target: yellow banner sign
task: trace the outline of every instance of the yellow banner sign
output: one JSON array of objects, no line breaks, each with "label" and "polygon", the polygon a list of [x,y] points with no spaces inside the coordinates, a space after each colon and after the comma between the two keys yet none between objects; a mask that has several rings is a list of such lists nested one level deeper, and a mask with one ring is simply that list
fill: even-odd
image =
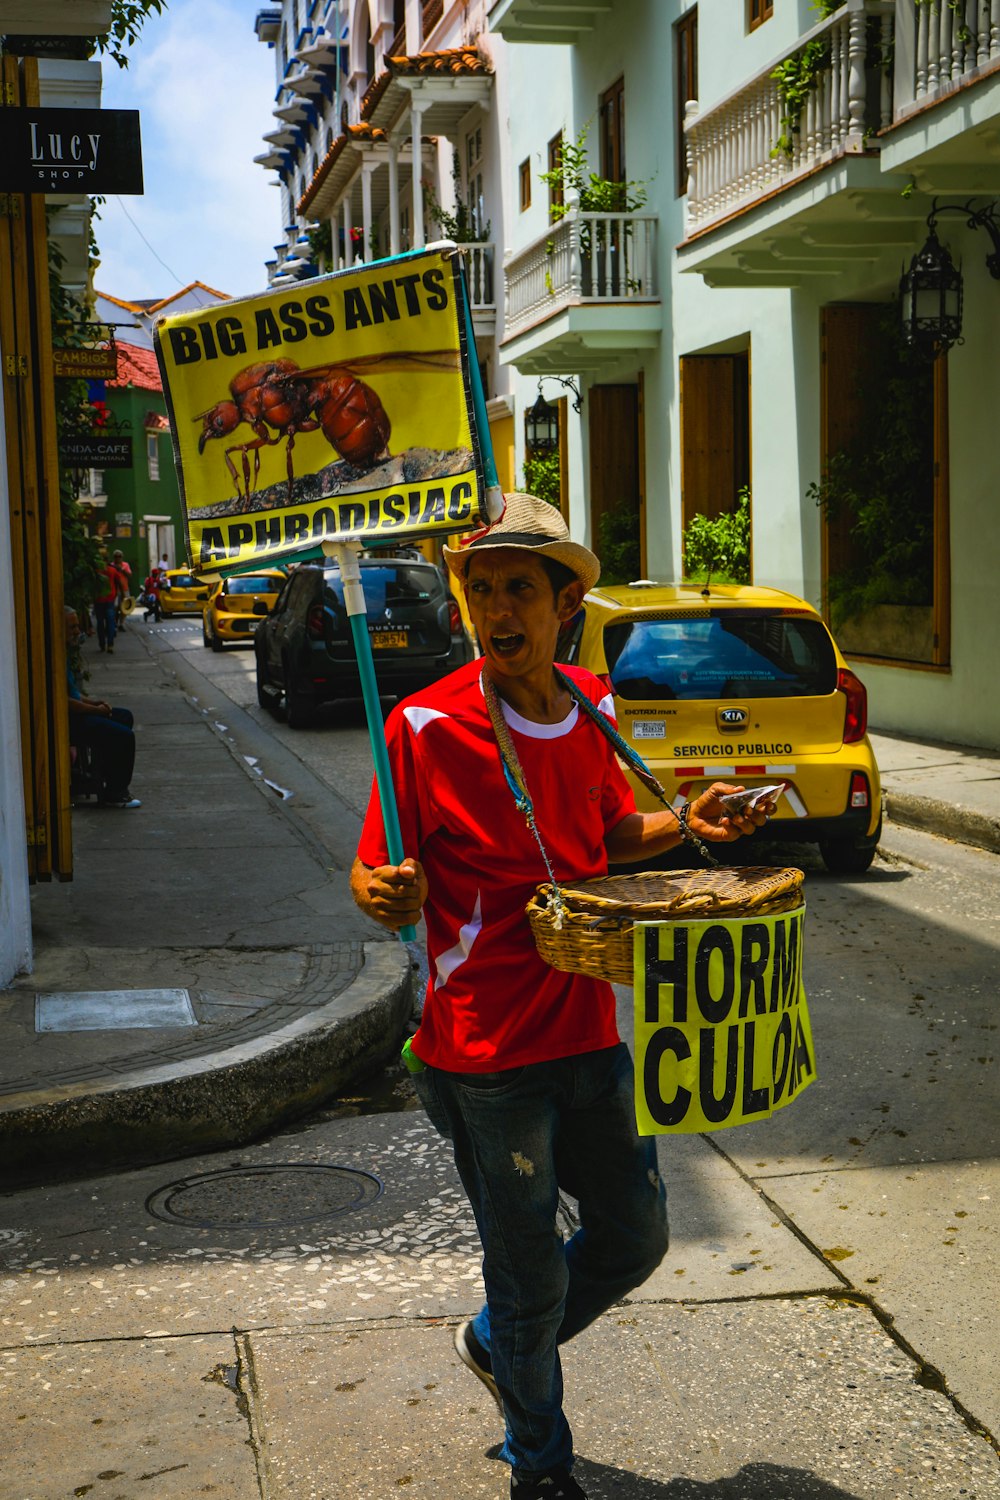
[{"label": "yellow banner sign", "polygon": [[790,1102],[816,1077],[814,1048],[802,975],[804,906],[789,913],[734,920],[635,924],[634,978],[637,1122],[640,1134],[705,1132],[762,1119]]},{"label": "yellow banner sign", "polygon": [[171,419],[192,566],[208,571],[312,551],[323,541],[357,539],[378,543],[471,530],[482,522],[482,468],[473,419],[469,359],[458,257],[423,251],[160,320],[154,338]]}]

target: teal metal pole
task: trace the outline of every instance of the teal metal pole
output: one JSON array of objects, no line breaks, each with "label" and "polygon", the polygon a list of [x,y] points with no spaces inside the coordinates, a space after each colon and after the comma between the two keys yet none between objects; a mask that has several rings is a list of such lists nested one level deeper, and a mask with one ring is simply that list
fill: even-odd
[{"label": "teal metal pole", "polygon": [[[347,543],[326,544],[340,566],[344,590],[344,599],[349,618],[360,675],[362,691],[386,838],[386,843],[390,864],[399,865],[405,856],[384,731],[384,725],[374,666],[358,560],[360,543]],[[399,936],[404,943],[416,940],[416,928],[408,925],[400,929]]]},{"label": "teal metal pole", "polygon": [[475,339],[467,282],[463,265],[461,269],[460,280],[474,411],[486,486],[485,503],[486,514],[491,523],[499,519],[503,512],[505,504],[497,473]]}]

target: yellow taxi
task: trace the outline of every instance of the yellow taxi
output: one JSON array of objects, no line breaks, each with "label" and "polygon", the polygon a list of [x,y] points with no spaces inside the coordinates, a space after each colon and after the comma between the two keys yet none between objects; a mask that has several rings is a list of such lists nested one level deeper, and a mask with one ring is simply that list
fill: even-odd
[{"label": "yellow taxi", "polygon": [[255,573],[233,576],[219,582],[215,585],[203,610],[203,645],[220,652],[225,644],[235,642],[252,643],[253,633],[262,618],[270,612],[286,579],[284,571],[265,569]]},{"label": "yellow taxi", "polygon": [[160,607],[163,615],[200,614],[211,592],[210,584],[196,578],[188,569],[168,569],[163,576],[159,596]]},{"label": "yellow taxi", "polygon": [[[675,807],[691,799],[716,779],[754,787],[783,785],[774,817],[767,823],[766,838],[817,843],[826,867],[835,873],[860,873],[870,866],[882,829],[882,801],[879,773],[867,732],[867,693],[847,664],[823,620],[812,606],[795,596],[766,587],[640,583],[594,589],[561,634],[557,656],[601,675],[611,688],[620,732],[660,780]],[[652,795],[630,776],[640,810],[659,807]]]}]

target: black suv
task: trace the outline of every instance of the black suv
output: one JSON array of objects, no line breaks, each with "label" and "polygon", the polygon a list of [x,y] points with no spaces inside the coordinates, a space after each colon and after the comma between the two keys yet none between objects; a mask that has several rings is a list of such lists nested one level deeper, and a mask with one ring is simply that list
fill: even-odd
[{"label": "black suv", "polygon": [[[295,729],[311,722],[319,705],[332,699],[361,697],[360,678],[338,565],[333,562],[299,566],[289,578],[270,613],[262,620],[254,635],[258,702],[276,715],[283,696],[287,724]],[[404,696],[430,683],[471,659],[472,646],[442,570],[428,562],[375,557],[359,559],[378,688],[384,696]]]}]

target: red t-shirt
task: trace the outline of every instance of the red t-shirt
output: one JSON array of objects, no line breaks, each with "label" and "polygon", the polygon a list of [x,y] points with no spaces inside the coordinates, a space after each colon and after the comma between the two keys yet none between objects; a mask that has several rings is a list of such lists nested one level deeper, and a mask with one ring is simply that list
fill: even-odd
[{"label": "red t-shirt", "polygon": [[[524,908],[538,884],[548,879],[540,850],[507,784],[480,683],[481,661],[473,662],[396,706],[387,720],[386,733],[405,853],[422,861],[430,891],[425,907],[430,975],[423,1016],[412,1049],[424,1062],[451,1072],[489,1072],[596,1050],[618,1042],[613,990],[606,982],[553,969],[538,956]],[[585,879],[607,873],[604,835],[634,809],[634,799],[606,737],[575,704],[561,725],[528,722],[502,704],[533,803],[538,830],[558,880]],[[377,790],[373,787],[358,852],[366,866],[389,863]],[[562,667],[594,702],[614,715],[601,682],[580,668]]]}]

